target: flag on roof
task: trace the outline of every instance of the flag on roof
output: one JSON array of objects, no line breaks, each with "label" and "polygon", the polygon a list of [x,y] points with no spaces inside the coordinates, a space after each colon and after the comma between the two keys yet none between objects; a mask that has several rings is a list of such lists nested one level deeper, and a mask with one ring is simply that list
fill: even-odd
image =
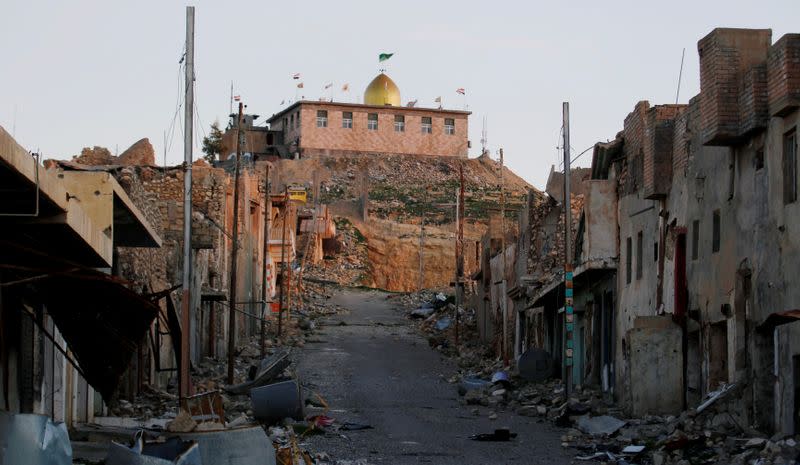
[{"label": "flag on roof", "polygon": [[439,103],[441,103],[442,99],[441,100],[441,96],[435,98],[434,102]]},{"label": "flag on roof", "polygon": [[458,94],[465,95],[465,89],[463,88],[458,88],[456,91]]},{"label": "flag on roof", "polygon": [[300,73],[297,73],[293,74],[292,78],[295,80],[296,80],[300,79],[301,75]]},{"label": "flag on roof", "polygon": [[328,83],[328,84],[324,86],[324,89],[328,89],[332,87],[333,84],[332,83]]},{"label": "flag on roof", "polygon": [[385,61],[389,59],[393,56],[394,53],[383,53],[379,54],[379,62],[381,62]]},{"label": "flag on roof", "polygon": [[241,100],[241,96],[240,95],[236,95],[233,97],[234,101],[238,101],[237,102]]},{"label": "flag on roof", "polygon": [[302,88],[300,89],[304,88],[304,84],[301,82],[297,84],[297,88]]},{"label": "flag on roof", "polygon": [[284,105],[285,101],[286,100],[282,100],[280,104],[280,105]]},{"label": "flag on roof", "polygon": [[349,85],[350,84],[346,83],[342,86],[342,91],[346,92],[349,91]]}]

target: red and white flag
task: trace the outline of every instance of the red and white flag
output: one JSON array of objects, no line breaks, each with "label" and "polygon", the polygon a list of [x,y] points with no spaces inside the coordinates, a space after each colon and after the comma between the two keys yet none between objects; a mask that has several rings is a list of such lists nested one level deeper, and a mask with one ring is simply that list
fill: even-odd
[{"label": "red and white flag", "polygon": [[458,94],[465,95],[465,89],[463,88],[458,88],[456,91]]},{"label": "red and white flag", "polygon": [[241,96],[240,95],[236,95],[233,97],[234,101],[240,102],[239,101],[241,100]]},{"label": "red and white flag", "polygon": [[295,80],[299,80],[301,76],[301,74],[300,73],[296,73],[292,75],[292,78]]}]

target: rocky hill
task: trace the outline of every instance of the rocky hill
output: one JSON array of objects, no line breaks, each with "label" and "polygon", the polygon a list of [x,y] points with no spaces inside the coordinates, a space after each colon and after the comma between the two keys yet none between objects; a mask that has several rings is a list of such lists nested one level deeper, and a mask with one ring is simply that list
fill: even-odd
[{"label": "rocky hill", "polygon": [[[492,217],[499,218],[499,194],[500,176],[499,163],[487,156],[471,159],[419,156],[338,156],[283,160],[273,162],[273,187],[289,183],[304,183],[312,190],[318,183],[320,202],[328,204],[335,215],[346,220],[363,241],[347,241],[354,249],[345,251],[346,260],[341,263],[329,261],[316,272],[349,285],[362,285],[397,291],[416,290],[419,286],[421,224],[424,218],[425,228],[422,249],[424,269],[424,288],[446,287],[453,279],[455,262],[454,255],[455,203],[459,180],[459,166],[463,167],[465,183],[465,264],[468,271],[477,268],[476,249],[477,243],[488,228]],[[528,190],[534,188],[510,170],[504,168],[503,175],[508,209],[506,227],[509,232],[517,226],[516,216]]]}]

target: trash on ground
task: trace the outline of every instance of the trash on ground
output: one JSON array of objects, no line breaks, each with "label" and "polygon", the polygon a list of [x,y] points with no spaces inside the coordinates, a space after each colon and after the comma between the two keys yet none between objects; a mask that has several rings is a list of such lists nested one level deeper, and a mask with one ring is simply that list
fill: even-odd
[{"label": "trash on ground", "polygon": [[445,316],[437,321],[435,324],[436,329],[440,331],[443,331],[450,327],[452,323],[452,319],[449,317]]},{"label": "trash on ground", "polygon": [[512,433],[509,429],[505,428],[495,429],[494,433],[486,433],[476,434],[469,437],[472,440],[478,441],[497,442],[504,442],[509,441],[517,436],[517,433]]},{"label": "trash on ground", "polygon": [[290,365],[289,354],[288,350],[279,350],[272,355],[262,360],[260,364],[254,379],[240,384],[224,387],[225,391],[231,394],[248,394],[251,389],[268,384],[279,376]]},{"label": "trash on ground", "polygon": [[72,449],[69,436],[64,423],[55,423],[47,416],[35,414],[16,414],[0,411],[0,464],[29,464],[72,465]]},{"label": "trash on ground", "polygon": [[373,429],[373,425],[350,422],[345,422],[340,426],[339,430],[350,431],[356,431],[360,430]]},{"label": "trash on ground", "polygon": [[184,441],[176,437],[171,438],[162,442],[145,442],[142,429],[135,433],[132,446],[128,446],[112,441],[109,446],[108,453],[105,461],[105,465],[202,465],[199,444],[195,441]]},{"label": "trash on ground", "polygon": [[254,388],[250,392],[253,414],[256,419],[271,424],[276,423],[286,418],[291,418],[297,420],[303,420],[305,416],[304,413],[304,404],[301,392],[300,385],[297,380],[287,380],[276,383]]},{"label": "trash on ground", "polygon": [[623,421],[608,415],[603,415],[592,417],[588,415],[579,416],[576,422],[576,425],[579,430],[585,433],[593,435],[611,435],[623,427],[627,423]]}]

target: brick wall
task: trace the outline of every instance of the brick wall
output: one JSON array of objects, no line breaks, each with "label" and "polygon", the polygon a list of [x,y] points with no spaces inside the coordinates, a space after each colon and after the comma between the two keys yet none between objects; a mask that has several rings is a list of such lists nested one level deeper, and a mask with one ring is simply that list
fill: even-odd
[{"label": "brick wall", "polygon": [[769,113],[774,116],[784,116],[800,106],[800,34],[786,34],[770,48],[767,65],[767,72],[769,99]]},{"label": "brick wall", "polygon": [[[312,154],[356,153],[361,152],[383,154],[409,154],[466,157],[468,153],[468,114],[464,112],[453,112],[430,109],[418,109],[403,107],[379,107],[308,102],[300,105],[299,111],[301,124],[299,130],[294,128],[287,130],[285,139],[289,141],[299,138],[301,152]],[[328,112],[328,126],[323,128],[317,127],[317,110],[324,110]],[[368,113],[378,113],[378,129],[374,131],[367,129]],[[342,128],[342,112],[353,112],[353,128]],[[400,132],[395,131],[394,123],[395,115],[403,115],[405,119],[405,130]],[[445,118],[455,119],[455,134],[445,134],[444,123]],[[422,133],[422,117],[430,117],[432,121],[432,134]],[[273,129],[279,128],[285,116],[281,115],[273,125]],[[296,114],[297,110],[292,110],[287,115]]]},{"label": "brick wall", "polygon": [[760,64],[754,66],[743,75],[739,95],[739,136],[746,137],[756,131],[765,129],[769,120],[767,85],[767,68],[766,64]]},{"label": "brick wall", "polygon": [[771,30],[737,29],[717,28],[698,42],[698,51],[700,58],[701,100],[703,139],[705,145],[729,145],[739,139],[739,94],[743,75],[752,67],[765,61],[771,40]]}]

